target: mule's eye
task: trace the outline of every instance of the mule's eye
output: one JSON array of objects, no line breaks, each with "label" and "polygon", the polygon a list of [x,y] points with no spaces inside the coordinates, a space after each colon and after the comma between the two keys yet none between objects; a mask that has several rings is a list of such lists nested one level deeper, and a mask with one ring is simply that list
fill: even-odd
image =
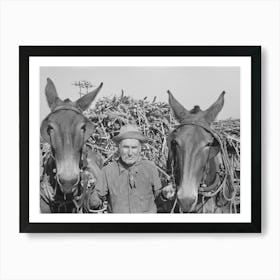
[{"label": "mule's eye", "polygon": [[86,130],[86,125],[84,125],[86,124],[82,125],[81,129],[84,133]]},{"label": "mule's eye", "polygon": [[171,145],[174,147],[178,147],[179,145],[178,141],[175,139],[174,138],[171,142]]},{"label": "mule's eye", "polygon": [[213,142],[208,142],[205,146],[205,147],[209,147],[212,146]]},{"label": "mule's eye", "polygon": [[47,132],[49,135],[52,129],[53,131],[53,126],[49,124],[47,128]]}]

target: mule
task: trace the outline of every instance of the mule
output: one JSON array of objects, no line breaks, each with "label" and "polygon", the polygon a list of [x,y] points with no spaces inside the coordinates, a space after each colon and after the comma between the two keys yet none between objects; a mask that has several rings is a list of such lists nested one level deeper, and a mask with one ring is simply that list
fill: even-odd
[{"label": "mule", "polygon": [[[190,111],[184,108],[174,97],[170,91],[168,91],[169,97],[169,104],[173,112],[175,117],[180,123],[174,131],[168,136],[168,147],[169,149],[167,163],[167,169],[169,173],[174,174],[177,191],[177,201],[182,212],[199,212],[198,204],[205,207],[207,206],[203,196],[199,196],[199,192],[209,194],[208,208],[212,208],[209,212],[216,208],[212,205],[218,201],[214,200],[217,196],[211,198],[210,191],[219,193],[219,187],[223,194],[223,205],[228,204],[227,201],[232,201],[234,194],[234,189],[232,183],[228,181],[231,174],[224,174],[224,177],[218,176],[220,166],[224,163],[221,156],[221,150],[225,152],[221,142],[217,134],[211,128],[211,124],[222,109],[224,104],[224,98],[225,92],[222,92],[218,99],[207,109],[203,111],[197,105]],[[231,172],[229,166],[227,166],[227,173]]]},{"label": "mule", "polygon": [[[79,185],[81,179],[80,174],[83,147],[85,143],[94,131],[94,126],[92,122],[82,114],[88,108],[96,97],[103,85],[103,82],[95,89],[74,102],[68,99],[62,100],[59,98],[54,84],[52,80],[48,78],[45,90],[46,99],[51,112],[41,123],[40,131],[43,139],[50,144],[53,157],[51,164],[56,169],[55,180],[55,197],[63,196],[65,201],[70,199],[68,197],[72,198],[80,194]],[[41,198],[41,211],[46,211],[43,202]],[[69,212],[68,208],[65,212]]]}]

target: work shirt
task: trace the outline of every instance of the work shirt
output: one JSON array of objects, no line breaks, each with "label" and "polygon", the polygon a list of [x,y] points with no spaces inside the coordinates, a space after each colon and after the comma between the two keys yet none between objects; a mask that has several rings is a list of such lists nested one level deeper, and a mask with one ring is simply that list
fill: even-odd
[{"label": "work shirt", "polygon": [[109,211],[115,213],[157,213],[157,208],[155,202],[155,198],[160,194],[162,187],[157,168],[153,162],[146,160],[140,160],[130,167],[125,167],[120,160],[111,163],[102,169],[101,175],[97,181],[95,189],[91,196],[91,204],[96,205],[100,204],[100,198],[108,196],[108,201]]}]

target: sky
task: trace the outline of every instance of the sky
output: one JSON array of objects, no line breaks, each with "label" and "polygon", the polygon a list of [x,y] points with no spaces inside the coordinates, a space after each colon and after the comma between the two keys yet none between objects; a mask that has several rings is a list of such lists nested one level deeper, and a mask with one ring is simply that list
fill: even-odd
[{"label": "sky", "polygon": [[94,86],[91,90],[98,86],[103,81],[103,86],[96,99],[91,106],[94,107],[96,100],[105,96],[109,96],[120,95],[122,90],[127,95],[137,98],[142,98],[147,97],[151,102],[156,95],[158,101],[168,101],[168,97],[167,90],[170,90],[176,99],[188,110],[192,109],[194,105],[199,105],[203,111],[214,103],[222,91],[226,91],[224,107],[216,119],[240,118],[240,67],[40,67],[40,116],[41,122],[50,112],[45,95],[46,78],[51,78],[55,85],[59,96],[62,100],[68,98],[73,101],[79,99],[79,88],[73,85],[74,81],[87,80]]}]

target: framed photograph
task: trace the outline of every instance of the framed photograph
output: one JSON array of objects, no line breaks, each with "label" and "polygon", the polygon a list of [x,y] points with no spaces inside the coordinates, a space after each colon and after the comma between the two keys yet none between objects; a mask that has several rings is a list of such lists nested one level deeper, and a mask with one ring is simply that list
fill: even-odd
[{"label": "framed photograph", "polygon": [[261,46],[19,46],[20,86],[19,90],[20,108],[20,232],[152,232],[156,233],[177,232],[261,232]]}]

